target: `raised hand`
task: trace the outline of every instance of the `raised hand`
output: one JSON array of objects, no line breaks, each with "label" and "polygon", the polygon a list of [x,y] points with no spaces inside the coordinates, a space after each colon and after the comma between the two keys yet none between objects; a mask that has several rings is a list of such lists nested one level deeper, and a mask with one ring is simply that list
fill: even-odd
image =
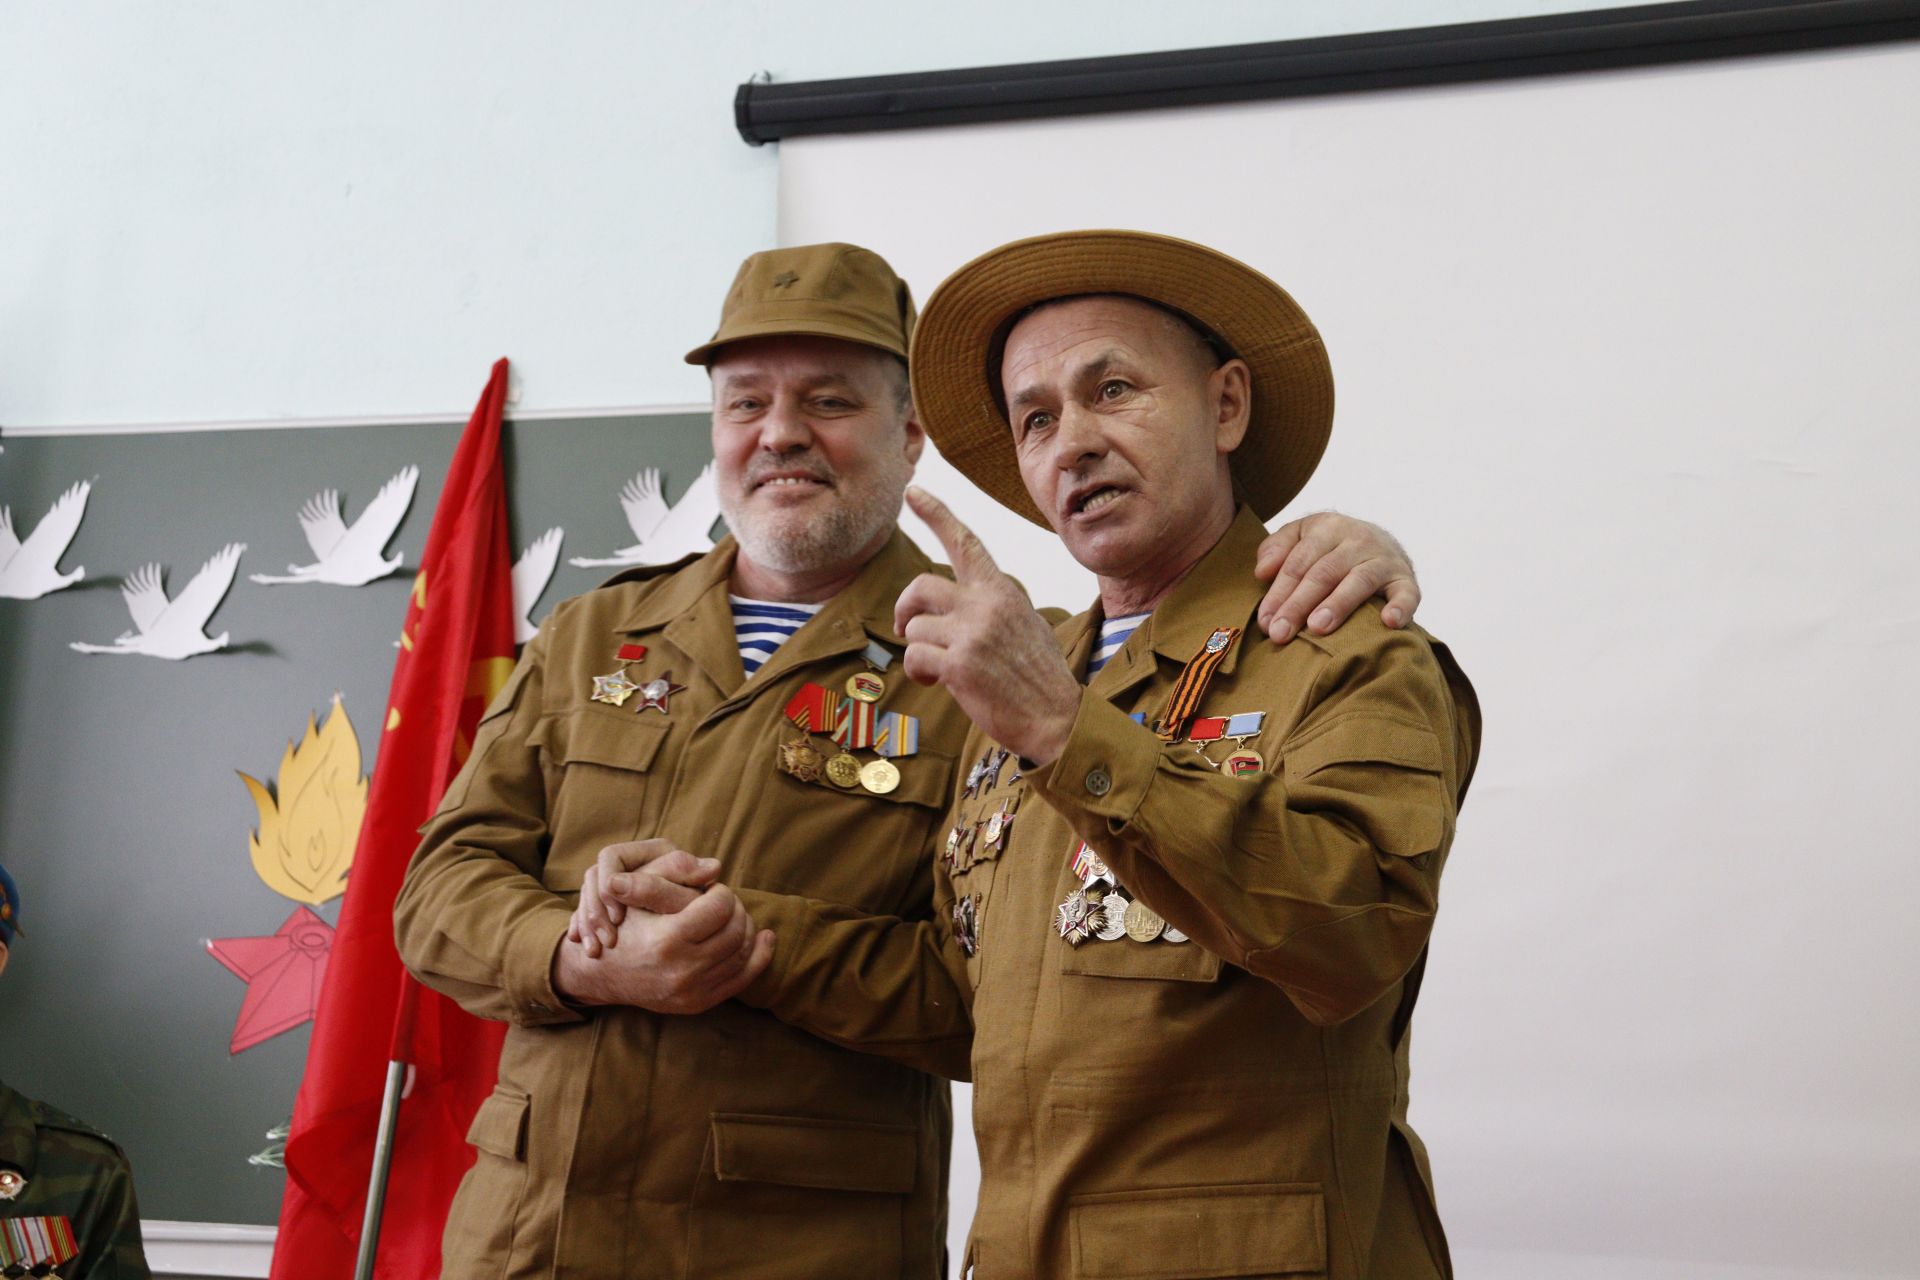
[{"label": "raised hand", "polygon": [[953,581],[929,573],[916,578],[900,595],[895,611],[895,628],[908,642],[902,665],[908,676],[921,684],[939,684],[948,690],[975,724],[1001,745],[1038,764],[1050,763],[1064,750],[1078,707],[1081,688],[1059,651],[1052,629],[1034,609],[1020,585],[999,570],[978,538],[940,501],[917,487],[907,489],[906,503],[938,536],[955,574]]},{"label": "raised hand", "polygon": [[1263,540],[1256,557],[1255,576],[1273,581],[1257,612],[1259,623],[1275,643],[1285,643],[1304,628],[1323,636],[1338,628],[1362,602],[1382,593],[1387,597],[1381,619],[1388,628],[1399,628],[1411,621],[1421,602],[1421,592],[1405,549],[1384,528],[1332,511],[1313,514],[1287,523]]}]

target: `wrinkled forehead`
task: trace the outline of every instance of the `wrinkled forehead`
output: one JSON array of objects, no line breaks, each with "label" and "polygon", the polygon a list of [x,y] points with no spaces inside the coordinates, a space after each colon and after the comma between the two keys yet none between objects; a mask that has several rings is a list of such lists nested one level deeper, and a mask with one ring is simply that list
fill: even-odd
[{"label": "wrinkled forehead", "polygon": [[990,348],[987,369],[996,402],[1005,412],[1008,382],[1017,385],[1030,379],[1034,370],[1066,351],[1083,352],[1091,363],[1115,356],[1190,359],[1196,371],[1211,370],[1233,357],[1230,349],[1206,328],[1181,312],[1151,300],[1120,292],[1059,297],[1034,304],[1008,318]]}]

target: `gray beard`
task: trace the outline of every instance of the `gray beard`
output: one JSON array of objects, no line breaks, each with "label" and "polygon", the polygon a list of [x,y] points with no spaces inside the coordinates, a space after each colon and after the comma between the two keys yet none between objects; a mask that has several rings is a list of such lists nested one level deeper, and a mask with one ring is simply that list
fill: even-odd
[{"label": "gray beard", "polygon": [[732,501],[722,500],[722,516],[745,554],[755,564],[780,573],[813,572],[845,563],[897,522],[906,479],[903,474],[898,484],[879,485],[862,501],[840,502],[822,517],[802,517],[783,512],[764,519],[738,509]]}]

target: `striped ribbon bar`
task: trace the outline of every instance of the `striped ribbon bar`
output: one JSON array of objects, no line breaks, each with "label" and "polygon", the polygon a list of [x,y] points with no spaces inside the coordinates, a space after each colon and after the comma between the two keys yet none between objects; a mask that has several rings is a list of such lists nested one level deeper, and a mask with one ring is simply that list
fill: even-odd
[{"label": "striped ribbon bar", "polygon": [[873,704],[855,699],[840,699],[831,737],[835,742],[848,750],[871,747],[874,742],[876,712]]},{"label": "striped ribbon bar", "polygon": [[0,1218],[0,1267],[33,1269],[43,1267],[56,1267],[76,1257],[79,1251],[69,1218],[62,1216],[21,1216]]},{"label": "striped ribbon bar", "polygon": [[829,733],[837,726],[840,712],[840,703],[846,700],[840,695],[814,682],[805,683],[786,706],[785,716],[804,732]]},{"label": "striped ribbon bar", "polygon": [[1237,626],[1215,630],[1182,671],[1170,695],[1157,732],[1162,741],[1178,741],[1188,721],[1195,713],[1215,672],[1224,661],[1241,631]]},{"label": "striped ribbon bar", "polygon": [[1070,860],[1073,873],[1083,884],[1093,879],[1112,879],[1110,870],[1099,856],[1086,842],[1081,841]]},{"label": "striped ribbon bar", "polygon": [[890,711],[879,714],[872,748],[883,757],[898,758],[909,757],[917,753],[919,724],[917,717],[896,711]]}]

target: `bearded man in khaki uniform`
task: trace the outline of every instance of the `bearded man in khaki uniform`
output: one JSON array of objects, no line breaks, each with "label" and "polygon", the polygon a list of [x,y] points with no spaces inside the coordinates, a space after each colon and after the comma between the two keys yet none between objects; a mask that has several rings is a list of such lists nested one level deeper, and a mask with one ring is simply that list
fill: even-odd
[{"label": "bearded man in khaki uniform", "polygon": [[1332,376],[1317,332],[1289,295],[1251,268],[1196,244],[1130,232],[1083,232],[1012,243],[961,268],[931,298],[912,353],[915,400],[944,456],[1013,512],[1053,527],[1101,585],[1092,610],[1051,628],[950,512],[917,489],[907,499],[943,539],[956,573],[915,580],[896,608],[909,676],[947,688],[976,724],[939,851],[934,923],[862,919],[830,905],[743,889],[749,914],[779,937],[773,963],[741,997],[835,1043],[939,1070],[968,1026],[982,1190],[966,1261],[974,1277],[1316,1276],[1400,1280],[1451,1275],[1424,1147],[1407,1123],[1410,1023],[1457,811],[1476,760],[1480,715],[1470,686],[1444,647],[1416,629],[1388,630],[1370,605],[1337,632],[1276,648],[1254,639],[1260,593],[1251,578],[1264,527],[1313,471],[1331,428]]},{"label": "bearded man in khaki uniform", "polygon": [[[955,786],[967,720],[945,690],[903,678],[894,603],[910,581],[940,573],[895,526],[902,494],[923,444],[903,371],[915,312],[906,287],[877,255],[850,245],[821,245],[754,255],[741,267],[714,338],[688,355],[712,375],[714,466],[730,535],[704,557],[626,573],[555,610],[479,726],[471,757],[428,826],[395,908],[399,951],[414,974],[479,1015],[511,1021],[496,1087],[469,1132],[478,1155],[449,1215],[444,1248],[446,1276],[935,1277],[943,1272],[949,1104],[944,1081],[809,1034],[732,999],[767,966],[772,936],[755,928],[736,891],[798,896],[851,917],[923,918],[932,910],[934,866],[926,855]],[[1269,560],[1274,631],[1297,630],[1309,609],[1342,611],[1381,586],[1368,575],[1411,579],[1389,538],[1366,525],[1276,534]],[[619,868],[658,857],[620,887],[643,911],[615,912],[569,932],[576,892],[593,888],[598,857]],[[972,1031],[958,1007],[946,1047],[922,1040],[920,1066],[964,1077]],[[1312,561],[1326,547],[1338,574]],[[1327,594],[1348,565],[1358,577]]]}]

